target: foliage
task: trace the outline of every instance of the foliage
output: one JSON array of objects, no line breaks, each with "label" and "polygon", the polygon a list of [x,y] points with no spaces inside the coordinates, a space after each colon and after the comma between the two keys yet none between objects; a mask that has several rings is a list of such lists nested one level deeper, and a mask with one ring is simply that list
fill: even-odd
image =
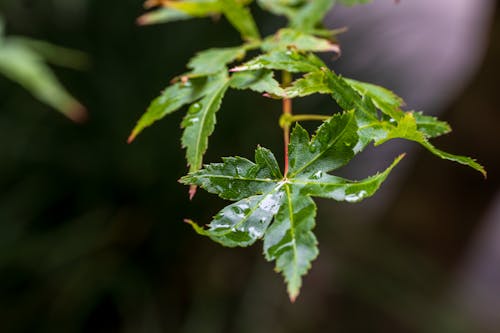
[{"label": "foliage", "polygon": [[3,22],[0,17],[0,73],[27,89],[32,95],[41,101],[49,105],[74,121],[81,121],[85,118],[86,114],[85,108],[73,97],[68,93],[58,80],[50,68],[45,62],[47,62],[66,67],[78,69],[86,65],[87,59],[85,55],[80,52],[56,46],[46,42],[18,36],[4,36]]},{"label": "foliage", "polygon": [[[315,53],[328,52],[340,53],[339,45],[334,41],[338,31],[328,31],[321,26],[322,19],[336,1],[275,0],[257,1],[261,8],[288,19],[288,26],[262,39],[248,7],[252,1],[220,0],[148,1],[145,5],[157,8],[138,19],[140,24],[151,24],[198,17],[211,17],[224,15],[244,39],[243,45],[227,48],[215,48],[200,52],[188,64],[189,71],[177,77],[149,107],[130,135],[129,143],[144,129],[169,114],[190,105],[182,124],[184,130],[182,141],[190,173],[181,179],[182,183],[190,186],[191,197],[198,186],[227,200],[236,201],[220,211],[205,229],[187,219],[198,233],[229,247],[246,247],[263,238],[265,259],[276,262],[276,270],[284,275],[292,302],[298,296],[302,279],[318,254],[317,241],[312,231],[315,224],[316,206],[311,197],[329,198],[339,201],[358,202],[374,194],[403,156],[399,157],[383,172],[359,181],[352,181],[328,174],[347,164],[369,144],[379,145],[396,138],[417,142],[436,156],[470,166],[487,176],[483,167],[471,158],[449,154],[434,147],[429,140],[451,131],[448,124],[419,112],[403,111],[404,100],[382,87],[345,78],[330,70]],[[285,153],[284,170],[280,169],[272,152],[259,146],[255,153],[255,163],[240,157],[225,158],[222,162],[203,166],[203,157],[208,147],[208,139],[215,129],[216,115],[227,89],[252,90],[270,98],[283,99],[283,115],[279,121],[284,133]],[[344,112],[327,116],[307,114],[297,115],[292,113],[292,99],[317,94],[329,94]],[[312,138],[297,121],[325,120]],[[348,6],[368,1],[339,1]],[[247,59],[248,51],[260,51],[257,56]],[[276,81],[276,72],[282,72],[283,82]],[[291,134],[290,127],[296,123]]]}]

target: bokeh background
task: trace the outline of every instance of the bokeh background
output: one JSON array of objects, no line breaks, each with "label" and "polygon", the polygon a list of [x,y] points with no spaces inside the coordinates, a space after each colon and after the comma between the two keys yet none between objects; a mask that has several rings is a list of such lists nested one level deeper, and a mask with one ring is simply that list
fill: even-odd
[{"label": "bokeh background", "polygon": [[[85,72],[54,68],[60,80],[90,111],[86,124],[75,124],[33,98],[28,92],[0,76],[0,332],[117,332],[144,333],[177,332],[187,333],[262,332],[385,332],[500,333],[500,98],[500,11],[495,1],[473,1],[482,12],[473,22],[461,16],[429,36],[411,34],[436,22],[447,22],[441,14],[429,17],[402,1],[399,5],[381,0],[363,9],[341,9],[327,18],[328,26],[354,25],[342,38],[346,47],[343,58],[330,64],[342,74],[387,85],[409,99],[407,104],[426,107],[451,123],[455,132],[435,141],[443,150],[476,156],[489,170],[488,180],[464,167],[440,160],[413,145],[389,143],[380,157],[360,159],[351,173],[360,178],[385,167],[402,148],[410,154],[397,175],[384,186],[379,195],[358,206],[319,200],[318,235],[321,253],[304,282],[301,296],[293,306],[288,300],[282,280],[262,257],[260,245],[245,249],[227,249],[195,234],[182,220],[187,217],[206,224],[225,202],[200,191],[192,203],[188,200],[187,189],[175,181],[187,171],[179,141],[181,111],[145,131],[131,146],[126,144],[127,135],[148,104],[175,75],[183,72],[186,61],[197,51],[214,46],[232,46],[240,41],[225,21],[200,20],[140,28],[134,21],[144,11],[140,0],[0,0],[0,10],[7,24],[7,34],[33,37],[87,52],[92,64]],[[206,159],[217,162],[221,156],[240,155],[250,158],[257,143],[278,152],[282,151],[281,133],[277,128],[280,104],[251,93],[231,91],[225,99]],[[328,99],[312,98],[297,103],[297,111],[313,107],[327,113],[334,107]],[[418,43],[448,50],[445,55],[431,53],[417,54],[422,48],[397,53],[398,46]],[[255,13],[268,34],[284,22],[255,9]],[[470,55],[466,63],[445,69],[455,56]],[[427,82],[409,78],[427,70],[432,79]],[[440,14],[453,13],[454,1],[448,2]],[[468,27],[469,34],[456,33],[457,26]],[[445,42],[458,37],[457,50]],[[409,20],[396,19],[404,10]],[[421,1],[435,10],[432,1]]]}]

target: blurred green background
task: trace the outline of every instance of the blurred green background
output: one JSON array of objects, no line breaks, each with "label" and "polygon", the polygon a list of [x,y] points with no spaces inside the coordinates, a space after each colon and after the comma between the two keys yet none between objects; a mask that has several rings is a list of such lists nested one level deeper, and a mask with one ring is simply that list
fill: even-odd
[{"label": "blurred green background", "polygon": [[[182,112],[173,115],[145,132],[131,145],[125,144],[129,132],[152,98],[176,75],[183,72],[185,63],[196,51],[215,46],[229,46],[239,43],[239,36],[223,21],[200,20],[150,27],[136,27],[135,20],[143,11],[141,1],[65,0],[55,1],[1,0],[0,5],[9,34],[29,36],[86,52],[92,60],[88,70],[80,72],[55,67],[56,74],[71,93],[87,107],[90,116],[85,124],[75,124],[33,98],[29,93],[5,78],[0,76],[0,332],[169,332],[204,333],[243,332],[500,332],[500,327],[485,325],[465,310],[454,294],[461,266],[499,187],[500,99],[500,14],[497,10],[486,59],[472,83],[442,117],[453,125],[454,133],[436,141],[442,149],[474,155],[490,170],[487,182],[469,169],[439,160],[418,149],[413,152],[418,157],[404,180],[397,197],[383,214],[369,225],[350,223],[349,214],[336,215],[335,210],[346,205],[320,200],[317,231],[321,254],[306,278],[301,296],[295,305],[289,303],[282,280],[262,257],[260,246],[244,249],[227,249],[195,234],[182,220],[188,216],[204,224],[225,202],[200,191],[193,202],[189,202],[186,188],[175,181],[187,171],[179,141]],[[281,132],[276,129],[280,103],[249,93],[231,91],[224,103],[206,160],[215,162],[222,156],[241,155],[249,158],[258,143],[279,153],[282,149]],[[270,20],[263,12],[257,12],[259,19]],[[280,24],[272,21],[267,28]]]}]

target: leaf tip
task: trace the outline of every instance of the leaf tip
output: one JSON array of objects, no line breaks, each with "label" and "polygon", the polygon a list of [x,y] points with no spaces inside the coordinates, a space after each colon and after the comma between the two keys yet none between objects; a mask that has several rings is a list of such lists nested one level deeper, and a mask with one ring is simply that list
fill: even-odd
[{"label": "leaf tip", "polygon": [[296,301],[299,295],[299,291],[293,291],[289,292],[289,298],[291,303],[294,304]]},{"label": "leaf tip", "polygon": [[76,102],[68,108],[68,113],[67,111],[66,116],[74,122],[80,124],[85,123],[88,119],[88,113],[86,108],[81,104],[77,102]]},{"label": "leaf tip", "polygon": [[131,144],[135,139],[137,135],[137,134],[134,130],[129,136],[127,139],[127,144]]},{"label": "leaf tip", "polygon": [[189,200],[190,198],[191,202],[196,194],[197,190],[197,185],[191,185],[189,191]]},{"label": "leaf tip", "polygon": [[147,14],[146,14],[139,16],[136,20],[136,24],[139,26],[143,26],[148,24],[149,22],[149,15]]}]

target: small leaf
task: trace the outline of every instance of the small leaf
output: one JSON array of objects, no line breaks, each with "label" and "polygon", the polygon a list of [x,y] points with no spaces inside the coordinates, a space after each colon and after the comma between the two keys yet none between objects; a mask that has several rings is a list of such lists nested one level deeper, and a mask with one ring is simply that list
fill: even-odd
[{"label": "small leaf", "polygon": [[287,51],[277,51],[261,55],[251,60],[240,66],[234,68],[230,71],[235,72],[254,70],[267,69],[288,71],[293,73],[298,72],[311,72],[319,70],[322,63],[315,57],[308,55],[304,55],[292,50]]},{"label": "small leaf", "polygon": [[285,89],[284,97],[289,98],[303,97],[318,93],[323,94],[331,94],[331,90],[328,86],[327,81],[327,76],[324,71],[314,71],[306,74],[301,78],[293,82],[291,86]]},{"label": "small leaf", "polygon": [[213,78],[200,77],[202,78],[193,78],[186,82],[178,82],[166,88],[159,97],[153,100],[148,108],[141,118],[139,119],[128,140],[129,143],[133,141],[145,128],[150,126],[157,121],[178,110],[185,105],[197,101],[205,95],[211,87],[212,82],[217,79],[217,77]]},{"label": "small leaf", "polygon": [[378,145],[391,139],[400,138],[410,140],[419,143],[433,154],[441,158],[459,163],[470,167],[482,173],[485,178],[487,174],[483,166],[482,166],[473,159],[468,157],[455,155],[441,151],[432,145],[427,139],[424,134],[418,130],[417,123],[413,113],[406,113],[405,117],[399,121],[397,126],[387,133],[386,138],[375,143]]},{"label": "small leaf", "polygon": [[357,128],[354,112],[346,112],[346,113],[334,115],[331,119],[323,123],[319,128],[316,134],[309,143],[309,135],[300,125],[296,125],[291,135],[289,149],[289,177],[296,178],[299,174],[307,177],[313,174],[319,170],[326,172],[334,170],[346,164],[353,158],[354,154],[353,149],[358,141]]},{"label": "small leaf", "polygon": [[297,13],[290,18],[290,23],[291,27],[303,30],[310,30],[314,28],[319,24],[320,24],[325,16],[335,3],[335,0],[316,0],[312,1],[306,1],[304,5],[297,12]]},{"label": "small leaf", "polygon": [[226,65],[245,57],[246,51],[245,47],[233,47],[229,48],[218,48],[210,49],[200,52],[188,62],[188,68],[192,69],[191,74],[197,76],[203,76],[216,73],[226,69]]},{"label": "small leaf", "polygon": [[272,261],[276,261],[276,271],[282,273],[285,278],[290,299],[293,303],[299,294],[302,283],[302,276],[305,275],[311,266],[311,262],[316,258],[319,253],[317,246],[317,241],[312,231],[315,225],[316,210],[316,206],[312,199],[301,195],[299,189],[285,184],[285,197],[273,224],[270,227],[265,234],[264,243],[264,252],[267,260]]},{"label": "small leaf", "polygon": [[268,192],[276,186],[277,181],[281,180],[282,176],[276,161],[274,155],[264,148],[257,148],[255,155],[256,164],[244,158],[238,157],[223,158],[223,163],[208,164],[204,169],[189,174],[181,179],[182,183],[190,185],[196,185],[201,187],[211,193],[218,194],[221,198],[231,200],[240,200],[247,197]]},{"label": "small leaf", "polygon": [[361,82],[350,79],[345,79],[345,81],[361,95],[371,98],[375,106],[383,112],[392,118],[398,120],[404,117],[404,112],[402,112],[400,108],[404,103],[403,99],[398,96],[391,91],[387,89],[377,85]]},{"label": "small leaf", "polygon": [[214,131],[216,120],[215,116],[221,105],[222,99],[229,85],[229,79],[222,77],[221,81],[210,83],[213,85],[211,91],[201,100],[191,105],[182,123],[184,130],[182,137],[182,145],[186,149],[186,158],[190,167],[190,171],[195,171],[201,168],[203,161],[203,156],[208,147],[208,138]]},{"label": "small leaf", "polygon": [[227,247],[245,247],[253,244],[257,240],[262,238],[273,218],[280,206],[281,198],[283,194],[277,186],[267,193],[243,199],[222,209],[214,218],[206,230],[193,225],[195,230],[200,234],[210,237],[213,240]]},{"label": "small leaf", "polygon": [[195,0],[173,1],[168,1],[164,0],[160,2],[164,7],[171,8],[183,12],[188,15],[195,17],[204,17],[209,16],[220,13],[223,9],[219,0]]},{"label": "small leaf", "polygon": [[273,71],[262,69],[264,70],[259,70],[239,72],[233,74],[231,78],[231,87],[235,89],[245,90],[248,89],[258,92],[262,93],[264,92],[273,95],[277,96],[281,96],[284,94],[284,90],[281,87],[279,82],[274,79],[274,75]]},{"label": "small leaf", "polygon": [[277,51],[285,51],[292,49],[304,52],[334,52],[339,53],[340,49],[338,45],[333,43],[328,39],[316,37],[313,35],[305,33],[302,31],[290,29],[281,29],[276,34],[265,39],[262,45],[262,50],[266,52]]},{"label": "small leaf", "polygon": [[278,15],[283,15],[287,17],[290,22],[290,26],[298,30],[308,31],[312,30],[319,25],[328,11],[334,4],[336,0],[316,0],[312,1],[302,0],[259,0],[258,3],[264,9]]},{"label": "small leaf", "polygon": [[413,114],[415,118],[417,125],[418,130],[424,134],[428,138],[434,138],[451,132],[451,127],[447,122],[441,121],[434,117],[425,115],[421,112],[414,112]]},{"label": "small leaf", "polygon": [[220,0],[221,4],[222,10],[224,14],[228,20],[241,34],[243,39],[259,39],[260,35],[253,17],[249,9],[245,7],[240,1],[232,0]]},{"label": "small leaf", "polygon": [[338,201],[345,201],[351,203],[355,203],[372,196],[386,179],[395,166],[401,161],[404,156],[404,154],[395,159],[391,166],[387,168],[384,172],[360,181],[351,181],[338,177],[330,175],[320,171],[307,178],[294,180],[293,183],[295,184],[304,186],[304,192],[312,196],[331,199]]},{"label": "small leaf", "polygon": [[140,16],[137,20],[137,24],[142,25],[148,25],[164,23],[175,21],[191,19],[193,16],[181,11],[175,9],[169,8],[159,8],[149,12]]}]

